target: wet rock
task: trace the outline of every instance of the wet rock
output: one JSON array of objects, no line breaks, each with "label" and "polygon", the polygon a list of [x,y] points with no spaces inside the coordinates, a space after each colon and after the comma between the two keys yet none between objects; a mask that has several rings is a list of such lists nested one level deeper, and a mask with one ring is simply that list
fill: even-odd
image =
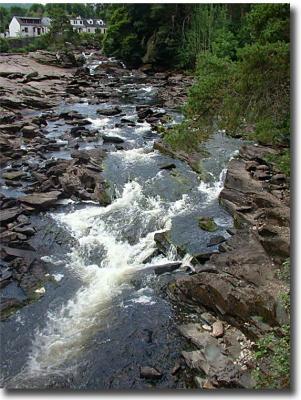
[{"label": "wet rock", "polygon": [[193,255],[192,263],[193,265],[198,264],[203,264],[208,261],[209,261],[212,255],[219,253],[216,251],[212,251],[210,252],[204,252],[196,254]]},{"label": "wet rock", "polygon": [[96,111],[97,113],[98,114],[106,116],[114,116],[120,114],[122,111],[120,107],[116,106],[108,108],[99,109]]},{"label": "wet rock", "polygon": [[72,128],[71,127],[70,134],[74,137],[78,137],[88,135],[90,134],[90,131],[88,129],[84,128],[81,126],[77,126]]},{"label": "wet rock", "polygon": [[1,320],[5,319],[6,318],[12,313],[23,305],[24,304],[20,301],[14,298],[8,298],[2,297],[1,299],[0,308]]},{"label": "wet rock", "polygon": [[103,134],[102,136],[104,143],[124,143],[124,139],[118,136],[111,136]]},{"label": "wet rock", "polygon": [[171,262],[166,264],[160,265],[158,265],[154,267],[154,271],[156,275],[160,275],[167,272],[171,272],[177,269],[181,266],[182,262],[178,261],[180,262]]},{"label": "wet rock", "polygon": [[2,288],[6,286],[10,281],[12,277],[12,271],[8,268],[2,268],[1,266],[0,275],[0,288]]},{"label": "wet rock", "polygon": [[212,237],[207,245],[207,247],[215,246],[226,241],[226,240],[223,236],[220,235]]},{"label": "wet rock", "polygon": [[171,170],[175,168],[176,168],[176,164],[172,163],[166,163],[168,164],[164,164],[160,166],[160,169],[167,170]]},{"label": "wet rock", "polygon": [[18,215],[22,213],[22,209],[21,209],[18,207],[12,207],[14,208],[2,209],[0,211],[0,221],[1,225],[4,224],[6,224],[16,219]]},{"label": "wet rock", "polygon": [[14,231],[22,234],[28,236],[33,236],[35,233],[36,232],[34,228],[26,226],[20,227],[18,226],[14,228]]},{"label": "wet rock", "polygon": [[140,367],[140,376],[141,378],[150,379],[159,379],[163,376],[162,372],[155,368],[149,367],[150,366]]},{"label": "wet rock", "polygon": [[217,230],[218,228],[218,227],[214,221],[215,220],[211,217],[199,217],[198,219],[198,223],[200,228],[206,231],[213,232]]},{"label": "wet rock", "polygon": [[155,241],[157,246],[161,253],[162,253],[165,255],[167,255],[171,245],[170,236],[170,231],[166,231],[162,232],[159,232],[155,233],[154,237],[154,241]]},{"label": "wet rock", "polygon": [[172,375],[176,375],[180,370],[181,368],[181,364],[178,362],[177,362],[172,369],[171,372]]},{"label": "wet rock", "polygon": [[52,192],[40,193],[33,193],[33,194],[20,197],[19,200],[23,203],[32,207],[35,209],[44,209],[49,207],[55,204],[62,192],[58,191],[50,191]]}]

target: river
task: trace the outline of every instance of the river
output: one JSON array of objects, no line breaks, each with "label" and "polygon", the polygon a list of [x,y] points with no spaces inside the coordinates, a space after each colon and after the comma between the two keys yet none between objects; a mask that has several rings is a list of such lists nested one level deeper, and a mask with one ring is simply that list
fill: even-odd
[{"label": "river", "polygon": [[[142,81],[135,81],[125,70],[125,82],[119,89],[123,116],[138,123],[133,127],[119,126],[121,116],[101,117],[95,112],[99,106],[83,102],[74,104],[62,103],[58,111],[77,110],[92,122],[88,129],[100,129],[108,135],[120,136],[125,142],[124,149],[111,148],[105,161],[103,174],[110,187],[113,202],[104,208],[93,202],[63,201],[59,207],[32,218],[38,228],[34,243],[43,261],[47,262],[51,278],[45,286],[45,294],[40,300],[21,309],[2,324],[2,383],[9,388],[129,389],[166,388],[190,388],[189,378],[185,374],[173,375],[172,370],[187,344],[178,333],[176,327],[179,320],[185,318],[185,312],[170,302],[166,295],[165,288],[175,275],[187,274],[184,270],[156,275],[147,268],[180,259],[174,246],[167,256],[157,255],[154,233],[170,229],[173,243],[192,255],[208,250],[207,245],[211,237],[218,234],[228,237],[226,229],[232,225],[232,218],[219,206],[218,199],[228,162],[240,146],[240,140],[227,137],[219,131],[204,144],[207,154],[203,159],[204,181],[182,161],[172,159],[153,150],[153,143],[158,137],[149,124],[137,122],[136,105],[156,104],[156,88]],[[163,376],[160,380],[150,381],[140,378],[139,371],[140,366],[151,366],[163,370]],[[55,121],[47,125],[47,136],[64,141],[65,124]],[[201,230],[198,225],[198,216],[213,216],[219,231],[212,233]],[[101,140],[81,143],[81,150],[102,146]],[[49,155],[58,158],[70,158],[69,148]],[[181,113],[174,110],[166,110],[173,118],[171,124],[181,121]],[[162,169],[166,164],[175,163],[174,169]],[[53,238],[58,236],[63,239],[60,246]]]}]

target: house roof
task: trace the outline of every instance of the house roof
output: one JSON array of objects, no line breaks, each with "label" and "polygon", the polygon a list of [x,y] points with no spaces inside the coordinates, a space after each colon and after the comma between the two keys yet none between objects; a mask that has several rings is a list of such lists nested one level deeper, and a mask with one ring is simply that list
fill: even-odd
[{"label": "house roof", "polygon": [[33,26],[43,26],[42,23],[42,18],[32,17],[25,17],[13,16],[16,18],[20,25]]}]

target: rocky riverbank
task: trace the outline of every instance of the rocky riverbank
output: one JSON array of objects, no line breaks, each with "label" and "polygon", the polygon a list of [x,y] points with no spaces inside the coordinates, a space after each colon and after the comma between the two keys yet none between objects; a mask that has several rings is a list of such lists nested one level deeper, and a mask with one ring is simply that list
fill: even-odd
[{"label": "rocky riverbank", "polygon": [[197,321],[179,327],[180,333],[192,343],[194,350],[182,353],[186,365],[195,373],[195,384],[202,388],[211,389],[222,387],[252,388],[255,384],[252,373],[255,367],[253,353],[255,341],[275,328],[281,336],[281,326],[290,322],[288,312],[281,299],[281,294],[286,293],[290,290],[283,281],[279,279],[279,269],[290,253],[290,239],[289,178],[282,174],[267,161],[269,154],[276,153],[272,148],[253,145],[243,145],[240,150],[238,157],[230,161],[223,189],[220,194],[220,202],[234,218],[234,227],[228,231],[231,236],[228,240],[220,238],[219,252],[214,254],[206,254],[207,261],[201,265],[204,255],[194,256],[195,267],[192,275],[177,279],[169,285],[169,296],[178,304],[187,305]]}]

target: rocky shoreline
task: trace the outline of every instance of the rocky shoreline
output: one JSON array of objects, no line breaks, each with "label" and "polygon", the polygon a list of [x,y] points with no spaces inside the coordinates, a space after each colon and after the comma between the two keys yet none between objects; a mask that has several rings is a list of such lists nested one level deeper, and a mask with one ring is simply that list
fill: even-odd
[{"label": "rocky shoreline", "polygon": [[195,269],[192,275],[176,279],[168,288],[170,298],[177,304],[185,304],[192,309],[197,321],[179,327],[179,332],[193,344],[193,350],[182,354],[186,364],[195,375],[195,383],[198,387],[206,389],[223,388],[253,388],[255,384],[252,373],[255,367],[253,353],[255,341],[275,329],[281,336],[281,326],[289,323],[289,314],[281,300],[281,293],[286,293],[290,290],[277,274],[282,263],[289,257],[290,245],[289,232],[290,220],[289,197],[289,179],[266,161],[266,156],[274,152],[272,148],[254,145],[243,145],[240,150],[238,157],[229,162],[223,190],[220,194],[220,202],[233,217],[234,227],[228,230],[231,237],[219,244],[219,253],[208,255],[204,258],[202,254],[194,257],[198,263],[203,259],[210,258]]}]

